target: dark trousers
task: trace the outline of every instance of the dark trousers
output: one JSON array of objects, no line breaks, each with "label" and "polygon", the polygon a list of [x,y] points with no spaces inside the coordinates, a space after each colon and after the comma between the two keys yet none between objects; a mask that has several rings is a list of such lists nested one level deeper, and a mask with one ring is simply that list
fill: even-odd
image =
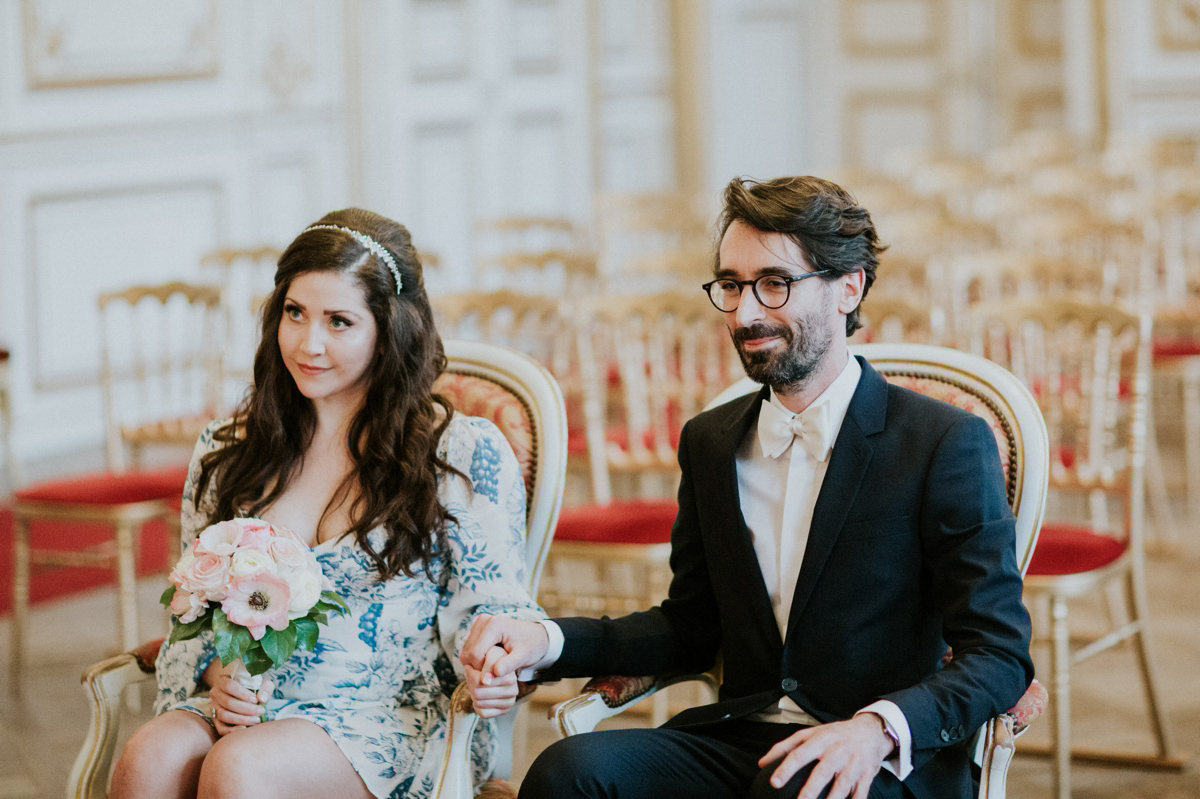
[{"label": "dark trousers", "polygon": [[[521,784],[519,799],[684,799],[794,799],[807,779],[811,766],[800,770],[783,788],[775,789],[768,781],[776,765],[759,768],[756,762],[775,744],[803,727],[799,726],[737,720],[724,723],[684,729],[630,729],[602,731],[569,737],[551,744],[535,761]],[[902,785],[890,772],[881,771],[871,787],[870,799],[899,799],[907,794]]]}]

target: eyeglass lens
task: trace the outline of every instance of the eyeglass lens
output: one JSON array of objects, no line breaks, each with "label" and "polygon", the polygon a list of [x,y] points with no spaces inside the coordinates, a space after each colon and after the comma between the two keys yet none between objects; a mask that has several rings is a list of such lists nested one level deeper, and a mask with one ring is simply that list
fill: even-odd
[{"label": "eyeglass lens", "polygon": [[[769,309],[775,309],[783,306],[789,298],[791,282],[785,278],[773,275],[765,275],[760,277],[752,284],[754,293],[760,304]],[[712,302],[720,310],[728,312],[737,309],[743,290],[743,284],[729,279],[722,279],[712,282],[709,291]]]}]

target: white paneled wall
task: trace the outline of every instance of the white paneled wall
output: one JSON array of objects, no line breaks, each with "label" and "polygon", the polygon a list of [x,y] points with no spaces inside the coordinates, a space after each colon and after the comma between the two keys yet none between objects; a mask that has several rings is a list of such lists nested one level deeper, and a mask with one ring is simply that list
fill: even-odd
[{"label": "white paneled wall", "polygon": [[[716,208],[718,191],[735,174],[761,177],[878,163],[895,147],[931,147],[978,154],[1024,127],[1066,125],[1085,132],[1195,132],[1200,129],[1200,29],[1194,0],[388,0],[0,0],[0,340],[13,350],[17,453],[29,459],[99,443],[101,420],[95,383],[95,294],[136,281],[216,278],[199,256],[218,247],[287,243],[303,225],[329,210],[355,202],[408,225],[420,250],[438,254],[444,267],[429,280],[433,292],[479,285],[480,221],[512,215],[564,216],[589,229],[595,191],[653,191],[700,188]],[[242,364],[252,343],[252,322],[243,319],[236,347]],[[267,287],[262,271],[238,283],[247,295]]]},{"label": "white paneled wall", "polygon": [[589,129],[587,2],[583,0],[368,0],[362,3],[358,30],[361,54],[362,128],[365,204],[408,225],[420,250],[438,254],[444,268],[430,278],[430,290],[462,289],[477,284],[475,230],[482,220],[515,215],[565,216],[586,227],[590,222],[592,189]]},{"label": "white paneled wall", "polygon": [[142,0],[95,4],[56,0],[3,0],[0,4],[0,337],[12,350],[17,456],[28,459],[96,444],[101,440],[102,419],[97,390],[96,294],[134,283],[214,279],[200,264],[201,255],[219,247],[287,243],[303,225],[328,210],[346,204],[341,5],[337,0],[185,0],[170,3]]}]

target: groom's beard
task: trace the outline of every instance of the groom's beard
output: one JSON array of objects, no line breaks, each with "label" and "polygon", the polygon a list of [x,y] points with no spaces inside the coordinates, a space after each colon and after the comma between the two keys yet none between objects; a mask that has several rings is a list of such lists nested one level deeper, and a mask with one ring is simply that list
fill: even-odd
[{"label": "groom's beard", "polygon": [[[759,323],[733,331],[732,338],[745,371],[753,381],[769,385],[779,393],[788,393],[804,384],[818,368],[832,345],[832,335],[827,322],[828,315],[826,309],[817,309],[805,315],[791,326]],[[745,341],[775,336],[782,338],[786,346],[782,349],[745,352],[743,345]]]}]

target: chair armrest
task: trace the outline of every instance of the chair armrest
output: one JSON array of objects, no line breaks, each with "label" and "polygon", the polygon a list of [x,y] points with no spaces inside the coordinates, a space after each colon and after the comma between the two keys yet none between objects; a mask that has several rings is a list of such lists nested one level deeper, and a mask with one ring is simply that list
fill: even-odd
[{"label": "chair armrest", "polygon": [[583,688],[579,695],[551,707],[550,714],[562,737],[593,731],[600,721],[618,714],[658,692],[672,685],[684,682],[699,681],[707,687],[714,698],[717,693],[717,681],[711,674],[681,674],[659,677],[643,677],[609,676],[593,678]]},{"label": "chair armrest", "polygon": [[1017,704],[1005,714],[1012,717],[1014,722],[1014,736],[1020,736],[1044,712],[1048,703],[1048,691],[1039,681],[1033,680],[1031,684]]},{"label": "chair armrest", "polygon": [[1007,712],[992,719],[983,728],[976,760],[981,768],[979,799],[1005,799],[1007,772],[1015,753],[1015,741],[1044,710],[1048,700],[1048,691],[1035,679],[1017,704]]},{"label": "chair armrest", "polygon": [[84,743],[72,767],[67,784],[67,799],[106,799],[107,781],[117,740],[121,700],[126,686],[153,679],[154,673],[154,661],[163,641],[159,639],[131,652],[121,654],[95,664],[88,668],[81,677],[91,705],[91,717]]},{"label": "chair armrest", "polygon": [[[458,685],[452,695],[448,717],[446,753],[438,774],[435,779],[435,789],[431,799],[470,799],[474,798],[473,769],[471,754],[473,737],[479,718],[474,711],[467,685],[464,681]],[[511,791],[500,781],[490,780],[487,784],[493,796],[511,796]],[[525,698],[535,690],[536,684],[519,683],[518,702]],[[484,796],[487,790],[479,795]]]}]

